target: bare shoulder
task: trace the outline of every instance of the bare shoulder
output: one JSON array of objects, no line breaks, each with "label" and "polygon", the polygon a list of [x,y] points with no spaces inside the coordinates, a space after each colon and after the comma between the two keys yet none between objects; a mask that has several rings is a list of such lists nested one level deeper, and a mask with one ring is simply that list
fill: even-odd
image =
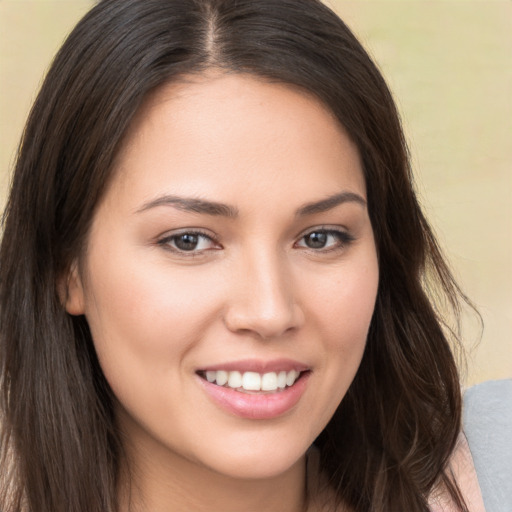
[{"label": "bare shoulder", "polygon": [[[469,445],[465,435],[461,433],[454,451],[451,457],[448,470],[453,474],[468,508],[469,512],[486,512],[478,480]],[[335,500],[334,493],[329,487],[326,480],[321,477],[319,465],[319,453],[315,450],[311,450],[308,454],[308,492],[310,499],[308,512],[316,512],[333,511],[332,507]],[[433,492],[429,499],[430,512],[460,512],[446,491],[438,489]],[[347,512],[342,506],[339,512]]]},{"label": "bare shoulder", "polygon": [[[467,439],[463,433],[460,433],[456,448],[451,457],[448,470],[451,471],[464,498],[469,511],[472,512],[485,512],[484,504],[476,472]],[[459,512],[447,492],[438,490],[431,495],[429,502],[432,512]]]}]

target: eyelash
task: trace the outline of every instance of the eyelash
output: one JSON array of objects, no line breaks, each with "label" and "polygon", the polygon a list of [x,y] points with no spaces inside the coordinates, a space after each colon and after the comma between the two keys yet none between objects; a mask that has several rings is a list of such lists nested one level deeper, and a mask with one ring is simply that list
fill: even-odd
[{"label": "eyelash", "polygon": [[[295,242],[294,247],[301,247],[313,253],[325,253],[342,250],[352,243],[356,238],[345,230],[323,227],[316,227],[301,235],[297,242]],[[197,237],[200,239],[207,240],[211,243],[219,245],[217,240],[211,235],[201,231],[202,230],[187,230],[164,237],[158,240],[156,244],[167,250],[184,257],[197,257],[212,249],[212,248],[186,250],[172,245],[173,241],[175,245],[177,239],[184,236]],[[313,234],[331,236],[337,239],[337,242],[326,247],[318,248],[313,248],[302,245],[298,245],[300,241]]]},{"label": "eyelash", "polygon": [[[344,249],[355,241],[355,236],[344,230],[325,227],[315,227],[302,235],[299,240],[300,241],[304,240],[305,238],[314,234],[332,236],[338,241],[331,246],[327,246],[326,248],[316,248],[304,247],[313,253],[326,253],[334,251],[338,251]],[[295,245],[299,244],[297,241]]]},{"label": "eyelash", "polygon": [[177,239],[186,235],[189,236],[207,240],[213,244],[218,244],[217,240],[211,235],[198,230],[185,230],[178,233],[173,233],[172,235],[166,236],[158,240],[157,244],[165,249],[185,257],[195,257],[201,255],[206,251],[210,250],[212,249],[201,249],[199,250],[195,249],[188,251],[171,245]]}]

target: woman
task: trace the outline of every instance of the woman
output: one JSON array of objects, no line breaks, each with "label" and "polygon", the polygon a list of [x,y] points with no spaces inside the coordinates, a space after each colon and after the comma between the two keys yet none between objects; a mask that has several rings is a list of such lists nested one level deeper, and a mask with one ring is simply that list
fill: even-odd
[{"label": "woman", "polygon": [[1,251],[2,429],[2,511],[280,510],[407,511],[482,509],[467,447],[459,440],[461,399],[456,367],[440,314],[424,290],[433,290],[457,311],[460,295],[413,194],[406,147],[396,109],[381,75],[347,27],[327,8],[315,0],[103,0],[78,24],[56,57],[30,115],[18,159],[5,218]]}]

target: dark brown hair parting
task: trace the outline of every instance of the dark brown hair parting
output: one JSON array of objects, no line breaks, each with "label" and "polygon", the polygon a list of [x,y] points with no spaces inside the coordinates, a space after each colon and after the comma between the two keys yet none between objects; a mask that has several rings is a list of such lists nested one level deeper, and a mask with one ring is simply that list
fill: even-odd
[{"label": "dark brown hair parting", "polygon": [[413,191],[408,155],[395,105],[379,71],[344,23],[319,0],[102,0],[80,21],[56,56],[30,114],[18,154],[11,191],[3,221],[4,233],[0,253],[1,446],[0,509],[4,512],[115,512],[117,478],[122,449],[113,414],[113,396],[99,366],[85,318],[68,316],[61,303],[56,285],[83,250],[96,206],[109,182],[112,164],[131,120],[145,97],[159,85],[214,67],[230,73],[245,73],[303,88],[328,106],[357,145],[364,165],[370,214],[379,255],[380,281],[376,306],[361,367],[335,415],[315,442],[320,451],[321,465],[338,497],[356,512],[428,512],[427,495],[437,486],[447,489],[463,511],[466,507],[445,467],[460,430],[461,402],[458,374],[443,321],[425,290],[427,280],[456,314],[461,295],[443,259]]}]

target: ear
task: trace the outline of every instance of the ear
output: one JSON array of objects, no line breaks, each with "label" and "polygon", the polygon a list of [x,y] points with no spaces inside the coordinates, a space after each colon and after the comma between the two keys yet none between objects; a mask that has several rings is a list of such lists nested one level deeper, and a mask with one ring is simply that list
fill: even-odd
[{"label": "ear", "polygon": [[71,266],[68,272],[64,274],[58,283],[58,292],[61,303],[69,314],[74,315],[81,315],[85,313],[85,305],[83,284],[78,269],[78,264],[75,260]]}]

